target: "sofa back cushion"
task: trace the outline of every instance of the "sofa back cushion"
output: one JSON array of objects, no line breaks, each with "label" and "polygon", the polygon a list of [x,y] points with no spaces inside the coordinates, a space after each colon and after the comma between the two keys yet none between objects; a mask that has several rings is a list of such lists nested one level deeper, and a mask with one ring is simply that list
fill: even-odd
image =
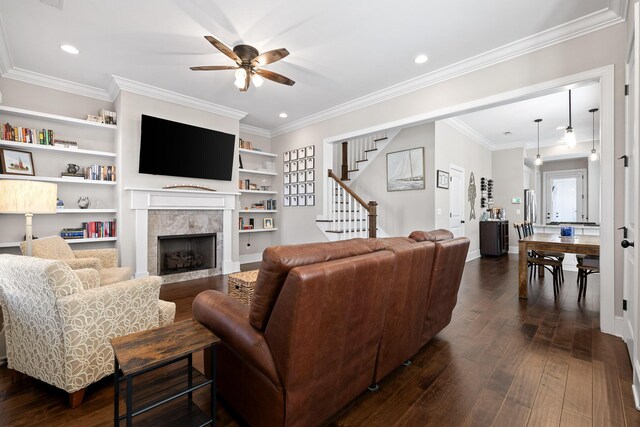
[{"label": "sofa back cushion", "polygon": [[393,271],[395,256],[388,250],[293,268],[289,273],[275,305],[265,331],[265,335],[286,392],[286,425],[316,425],[338,410],[363,391],[371,382],[384,320],[389,292],[393,285]]},{"label": "sofa back cushion", "polygon": [[269,247],[263,253],[263,257],[250,307],[249,318],[251,325],[262,331],[266,326],[271,312],[290,270],[296,267],[371,253],[382,248],[376,247],[375,239],[352,239],[343,241]]},{"label": "sofa back cushion", "polygon": [[416,242],[410,239],[398,237],[394,238],[380,239],[395,256],[394,271],[385,318],[383,332],[381,339],[373,382],[378,382],[389,373],[418,352],[421,346],[422,331],[430,286],[435,250],[435,244],[429,241],[421,242]]},{"label": "sofa back cushion", "polygon": [[[35,257],[47,259],[69,259],[76,258],[69,244],[60,236],[50,236],[43,238],[33,240],[32,247],[32,255]],[[26,254],[26,245],[24,241],[19,245],[23,254]]]},{"label": "sofa back cushion", "polygon": [[431,282],[422,332],[422,346],[426,343],[450,322],[452,313],[457,301],[457,295],[459,288],[470,242],[468,238],[463,237],[451,239],[435,243],[435,254],[431,278]]},{"label": "sofa back cushion", "polygon": [[415,231],[410,234],[409,238],[419,242],[422,241],[430,241],[434,242],[451,239],[455,236],[449,230],[443,229],[436,229],[438,230],[426,231]]}]

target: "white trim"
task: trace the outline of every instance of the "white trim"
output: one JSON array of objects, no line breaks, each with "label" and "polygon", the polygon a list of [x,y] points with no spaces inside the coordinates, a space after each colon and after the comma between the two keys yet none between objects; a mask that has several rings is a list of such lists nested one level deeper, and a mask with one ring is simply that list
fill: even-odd
[{"label": "white trim", "polygon": [[258,252],[258,253],[247,254],[241,255],[239,257],[239,264],[242,265],[242,264],[258,262],[262,261],[262,252]]},{"label": "white trim", "polygon": [[480,253],[479,249],[477,250],[475,250],[468,252],[467,257],[465,262],[468,262],[478,258],[480,258]]},{"label": "white trim", "polygon": [[88,97],[104,101],[114,102],[110,95],[106,90],[99,88],[74,82],[67,80],[15,67],[13,67],[1,75],[4,77],[53,89]]},{"label": "white trim", "polygon": [[271,133],[269,130],[253,126],[240,123],[240,129],[239,127],[240,132],[249,134],[269,138],[271,138]]},{"label": "white trim", "polygon": [[[388,129],[415,125],[443,119],[470,112],[527,99],[534,95],[539,96],[556,92],[559,87],[576,84],[586,81],[600,81],[601,157],[601,188],[614,188],[614,132],[615,128],[614,117],[614,97],[615,93],[614,78],[614,64],[606,66],[501,93],[436,110],[426,112],[339,135],[323,138],[324,150],[333,142],[348,139],[352,136],[371,133]],[[614,234],[614,191],[602,191],[600,241],[601,283],[614,287],[614,253],[615,249]],[[614,334],[615,289],[610,292],[601,292],[600,323],[602,332]],[[324,155],[322,161],[324,170],[331,168],[332,156],[328,158]]]},{"label": "white trim", "polygon": [[3,23],[2,17],[0,15],[0,73],[4,76],[7,72],[13,68],[13,60],[8,44],[6,34]]},{"label": "white trim", "polygon": [[498,149],[496,145],[487,139],[458,117],[452,117],[442,121],[480,145],[492,151],[494,151]]},{"label": "white trim", "polygon": [[632,384],[632,390],[634,399],[635,409],[638,411],[640,411],[640,399],[638,391],[638,388],[634,385],[636,384]]},{"label": "white trim", "polygon": [[[449,167],[449,175],[450,173],[449,183],[454,170],[462,174],[461,191],[460,198],[461,196],[461,206],[462,210],[461,217],[461,225],[460,223],[461,233],[456,237],[466,236],[466,210],[465,199],[466,177],[467,177],[465,168],[450,162]],[[451,196],[453,193],[449,190],[449,209],[450,215],[449,226],[449,230],[451,230],[451,214],[452,210],[451,201]]]},{"label": "white trim", "polygon": [[625,321],[624,317],[620,316],[615,316],[614,323],[614,335],[618,336],[623,339],[626,343],[626,337],[628,337],[628,335],[624,333],[627,326],[625,325]]},{"label": "white trim", "polygon": [[112,100],[115,100],[120,91],[126,91],[169,102],[176,104],[185,106],[216,114],[238,120],[240,120],[248,114],[245,112],[195,98],[139,82],[113,75],[109,90]]},{"label": "white trim", "polygon": [[608,7],[612,12],[621,17],[622,20],[627,20],[630,4],[630,0],[609,0],[609,5]]},{"label": "white trim", "polygon": [[[606,8],[585,16],[533,35],[488,51],[448,66],[347,102],[271,130],[272,137],[282,135],[307,126],[360,109],[466,74],[557,44],[624,21],[624,18],[612,10]],[[613,0],[616,4],[627,0]]]}]

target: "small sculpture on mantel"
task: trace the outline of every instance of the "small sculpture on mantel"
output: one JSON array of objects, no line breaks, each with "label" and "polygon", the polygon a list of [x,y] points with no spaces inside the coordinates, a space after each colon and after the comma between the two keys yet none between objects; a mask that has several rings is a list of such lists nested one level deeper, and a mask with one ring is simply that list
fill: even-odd
[{"label": "small sculpture on mantel", "polygon": [[89,197],[83,196],[78,199],[77,203],[80,209],[88,209],[91,204]]}]

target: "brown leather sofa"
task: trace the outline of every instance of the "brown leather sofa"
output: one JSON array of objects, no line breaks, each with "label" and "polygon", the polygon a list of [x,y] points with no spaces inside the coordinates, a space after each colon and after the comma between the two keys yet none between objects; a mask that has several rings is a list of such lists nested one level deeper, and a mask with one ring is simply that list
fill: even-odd
[{"label": "brown leather sofa", "polygon": [[246,306],[220,292],[206,291],[198,295],[193,304],[193,316],[221,338],[223,343],[218,348],[218,390],[226,402],[252,426],[311,426],[320,424],[367,388],[416,354],[429,339],[450,322],[469,244],[466,238],[453,239],[451,233],[440,231],[436,234],[412,234],[410,238],[366,239],[272,247],[265,250],[251,305]]}]

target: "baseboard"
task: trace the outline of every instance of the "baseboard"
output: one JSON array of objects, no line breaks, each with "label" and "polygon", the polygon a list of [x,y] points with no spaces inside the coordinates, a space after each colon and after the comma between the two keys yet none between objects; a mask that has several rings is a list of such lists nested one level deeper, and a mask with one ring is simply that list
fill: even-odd
[{"label": "baseboard", "polygon": [[624,317],[619,316],[615,316],[614,319],[614,335],[623,338],[624,341],[625,336],[624,332],[625,326]]},{"label": "baseboard", "polygon": [[238,272],[240,271],[240,264],[239,262],[231,261],[224,261],[223,264],[223,274],[228,274]]},{"label": "baseboard", "polygon": [[262,252],[258,252],[260,253],[254,253],[250,254],[240,255],[240,264],[259,262],[262,260]]},{"label": "baseboard", "polygon": [[632,390],[634,399],[635,409],[638,411],[640,411],[640,401],[639,397],[638,388],[637,388],[634,383],[632,386]]},{"label": "baseboard", "polygon": [[474,250],[469,252],[468,252],[466,260],[466,262],[468,262],[475,259],[480,258],[480,251],[478,250]]}]

